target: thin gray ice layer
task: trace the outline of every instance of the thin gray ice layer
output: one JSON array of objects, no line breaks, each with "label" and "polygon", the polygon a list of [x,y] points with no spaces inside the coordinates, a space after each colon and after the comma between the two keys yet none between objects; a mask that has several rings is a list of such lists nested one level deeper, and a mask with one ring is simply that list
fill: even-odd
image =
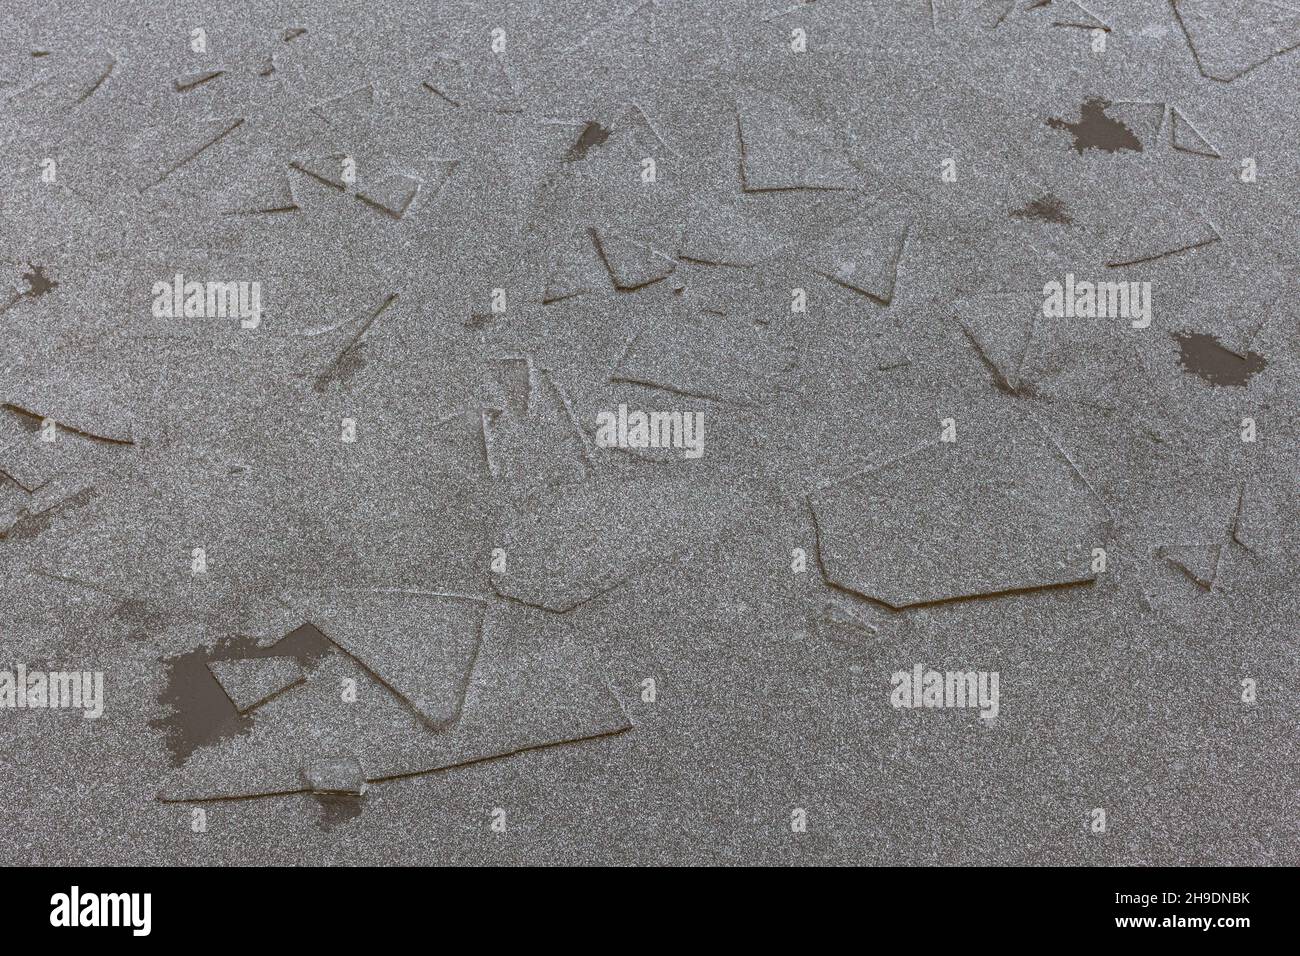
[{"label": "thin gray ice layer", "polygon": [[[0,32],[0,670],[103,672],[105,712],[94,721],[63,709],[0,708],[0,857],[44,864],[455,863],[1294,864],[1300,861],[1295,622],[1299,615],[1300,257],[1295,247],[1300,16],[1295,3],[1236,0],[690,0],[475,0],[461,4],[256,2],[225,14],[182,3],[6,0]],[[917,667],[1000,673],[997,718],[958,708],[894,707],[891,677]],[[598,442],[599,422],[622,409],[651,416],[702,415],[703,451]],[[1074,281],[1150,285],[1151,316],[1043,311],[1045,286]],[[259,321],[238,314],[240,283],[258,284]],[[208,831],[191,830],[192,801],[204,801]]]}]

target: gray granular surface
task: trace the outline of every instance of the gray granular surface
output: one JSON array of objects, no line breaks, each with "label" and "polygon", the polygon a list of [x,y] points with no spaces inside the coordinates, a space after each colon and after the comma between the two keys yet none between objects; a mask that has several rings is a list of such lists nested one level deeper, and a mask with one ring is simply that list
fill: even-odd
[{"label": "gray granular surface", "polygon": [[0,857],[12,863],[1300,864],[1297,622],[1300,618],[1300,254],[1297,250],[1300,5],[1259,0],[577,0],[191,3],[8,0],[0,19]]}]

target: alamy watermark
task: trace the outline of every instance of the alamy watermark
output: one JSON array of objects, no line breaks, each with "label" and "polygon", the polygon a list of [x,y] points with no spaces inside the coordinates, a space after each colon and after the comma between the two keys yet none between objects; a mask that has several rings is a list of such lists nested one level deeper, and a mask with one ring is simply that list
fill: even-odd
[{"label": "alamy watermark", "polygon": [[151,291],[153,296],[152,313],[155,318],[215,318],[240,317],[242,328],[251,330],[260,327],[262,317],[261,300],[261,284],[257,281],[186,281],[183,275],[178,273],[172,281],[163,280],[154,284]]},{"label": "alamy watermark", "polygon": [[152,893],[82,893],[75,884],[68,893],[54,894],[51,898],[50,925],[56,927],[129,927],[137,938],[150,935]]},{"label": "alamy watermark", "polygon": [[894,708],[978,708],[980,717],[987,719],[995,719],[999,710],[999,671],[948,671],[926,670],[923,664],[918,663],[909,671],[896,671],[890,679],[893,686],[890,701]]},{"label": "alamy watermark", "polygon": [[683,449],[685,458],[698,459],[704,454],[704,412],[675,412],[628,410],[627,404],[619,404],[617,412],[603,411],[598,413],[595,443],[602,448],[615,447],[641,449],[650,448],[670,448]]},{"label": "alamy watermark", "polygon": [[82,709],[84,718],[97,719],[104,713],[104,672],[28,671],[24,665],[18,665],[13,671],[0,671],[0,707],[20,709]]},{"label": "alamy watermark", "polygon": [[1150,326],[1152,318],[1152,295],[1150,282],[1105,282],[1077,281],[1073,273],[1067,273],[1064,283],[1054,280],[1044,286],[1043,316],[1051,318],[1130,318],[1132,328],[1144,329]]}]

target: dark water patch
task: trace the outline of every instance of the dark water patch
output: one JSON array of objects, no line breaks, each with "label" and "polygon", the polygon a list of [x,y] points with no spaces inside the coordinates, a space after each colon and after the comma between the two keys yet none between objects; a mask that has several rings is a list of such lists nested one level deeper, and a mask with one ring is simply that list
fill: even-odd
[{"label": "dark water patch", "polygon": [[61,512],[73,510],[86,506],[97,494],[94,488],[85,488],[44,511],[35,513],[24,509],[6,532],[0,531],[0,540],[31,541],[49,529],[54,520]]},{"label": "dark water patch", "polygon": [[1009,216],[1013,218],[1029,219],[1059,224],[1069,224],[1073,222],[1072,218],[1068,213],[1062,200],[1050,194],[1048,194],[1031,201],[1020,207],[1009,211]]},{"label": "dark water patch", "polygon": [[321,829],[328,832],[338,826],[360,816],[364,808],[363,797],[355,794],[321,793],[310,795],[322,812],[317,822]]},{"label": "dark water patch", "polygon": [[1185,370],[1216,386],[1246,386],[1251,378],[1267,365],[1264,356],[1254,352],[1247,352],[1243,355],[1234,352],[1223,346],[1215,336],[1206,333],[1178,332],[1172,334],[1180,349],[1180,363]]},{"label": "dark water patch", "polygon": [[46,275],[43,266],[28,264],[31,271],[22,273],[21,278],[26,282],[26,289],[22,291],[15,291],[7,301],[0,302],[0,314],[5,313],[24,299],[39,297],[48,293],[60,284]]},{"label": "dark water patch", "polygon": [[58,286],[58,282],[48,277],[43,266],[31,264],[29,263],[30,272],[23,273],[22,277],[26,282],[28,287],[25,295],[32,298],[38,297],[48,293]]},{"label": "dark water patch", "polygon": [[312,668],[336,647],[311,624],[304,624],[269,646],[260,646],[254,637],[234,636],[221,640],[215,649],[201,647],[163,661],[167,668],[167,683],[158,701],[169,711],[165,716],[150,723],[152,728],[164,731],[174,767],[182,766],[195,750],[247,732],[254,726],[255,714],[242,715],[206,666],[209,662],[271,657],[292,657],[305,668]]},{"label": "dark water patch", "polygon": [[1104,110],[1111,105],[1109,101],[1098,98],[1090,98],[1083,103],[1080,110],[1080,122],[1071,123],[1059,118],[1049,118],[1045,123],[1050,127],[1070,132],[1074,139],[1073,148],[1081,155],[1086,149],[1096,149],[1112,153],[1127,150],[1137,152],[1143,151],[1143,146],[1133,131],[1123,123],[1107,115]]},{"label": "dark water patch", "polygon": [[592,121],[586,124],[566,156],[566,161],[575,162],[584,159],[591,148],[601,145],[606,142],[611,132],[609,128],[603,127],[598,122]]}]

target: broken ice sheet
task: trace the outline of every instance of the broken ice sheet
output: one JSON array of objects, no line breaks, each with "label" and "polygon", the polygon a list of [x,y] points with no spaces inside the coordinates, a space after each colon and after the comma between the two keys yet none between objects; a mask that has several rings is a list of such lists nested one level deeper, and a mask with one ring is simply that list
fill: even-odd
[{"label": "broken ice sheet", "polygon": [[360,763],[354,756],[338,756],[318,758],[304,765],[302,769],[302,777],[308,789],[314,793],[363,795],[368,786]]},{"label": "broken ice sheet", "polygon": [[[104,622],[113,613],[115,602],[113,596],[72,581],[65,581],[15,566],[6,560],[5,545],[0,542],[0,575],[5,583],[5,602],[2,646],[12,668],[14,662],[48,660],[80,661],[87,665],[92,661],[106,662],[113,646],[105,633]],[[7,737],[7,746],[14,746],[19,737]],[[10,724],[5,733],[17,735],[19,731]],[[4,529],[0,517],[0,533]]]},{"label": "broken ice sheet", "polygon": [[676,272],[673,281],[681,284],[680,290],[675,290],[680,306],[689,313],[725,317],[734,322],[751,322],[762,325],[782,322],[791,315],[791,290],[805,280],[806,273],[796,273],[792,268],[747,268],[705,266],[684,262]]},{"label": "broken ice sheet", "polygon": [[821,639],[837,643],[857,646],[867,644],[879,630],[876,625],[862,620],[859,615],[835,604],[826,604],[812,621],[816,635]]},{"label": "broken ice sheet", "polygon": [[58,434],[57,429],[52,433],[54,440],[45,440],[40,418],[25,419],[0,406],[0,473],[6,476],[27,492],[35,492],[63,471],[83,472],[100,461],[101,447],[73,432]]},{"label": "broken ice sheet", "polygon": [[463,60],[450,53],[438,53],[431,60],[422,82],[425,89],[449,106],[496,113],[514,113],[522,111],[516,84],[511,76],[505,59],[498,55],[485,53],[470,60]]},{"label": "broken ice sheet", "polygon": [[1093,12],[1074,0],[1057,0],[1049,5],[1053,26],[1075,28],[1087,30],[1101,29],[1109,31],[1110,27]]},{"label": "broken ice sheet", "polygon": [[613,287],[620,291],[634,291],[666,278],[675,270],[676,264],[672,258],[649,243],[635,238],[620,230],[609,228],[592,228],[590,234],[601,260],[607,268]]},{"label": "broken ice sheet", "polygon": [[[335,651],[320,658],[295,692],[275,697],[250,714],[250,725],[243,731],[198,748],[162,782],[160,798],[171,802],[305,792],[313,785],[303,774],[304,768],[316,766],[320,783],[327,779],[320,761],[349,766],[355,759],[370,784],[559,743],[624,731],[631,725],[587,648],[581,647],[569,627],[556,620],[535,620],[522,608],[496,607],[490,612],[458,721],[438,732],[350,656]],[[351,704],[339,701],[344,680],[355,682],[356,695]],[[402,634],[400,644],[416,645],[421,634]],[[343,777],[355,785],[354,772]]]},{"label": "broken ice sheet", "polygon": [[435,197],[453,176],[458,164],[458,160],[437,158],[427,160],[422,165],[428,172],[428,181],[388,162],[359,153],[355,154],[336,153],[299,156],[290,163],[291,167],[315,181],[344,193],[350,193],[363,203],[395,220],[402,220],[422,190]]},{"label": "broken ice sheet", "polygon": [[[357,194],[358,198],[394,219],[402,219],[421,189],[422,183],[416,178],[405,173],[391,172],[371,178],[358,185]],[[454,168],[454,162],[448,161],[444,168],[447,177]]]},{"label": "broken ice sheet", "polygon": [[566,395],[547,369],[532,370],[530,361],[515,359],[497,363],[497,388],[503,399],[499,407],[484,415],[483,434],[491,473],[506,481],[528,483],[539,481],[554,483],[580,480],[585,476],[590,457],[590,442],[577,421]]},{"label": "broken ice sheet", "polygon": [[807,113],[805,107],[784,98],[754,90],[743,95],[737,102],[737,123],[743,187],[746,192],[793,190],[851,190],[863,184],[863,179],[850,162],[842,146],[830,131],[830,125]]},{"label": "broken ice sheet", "polygon": [[[1214,207],[1182,189],[1166,186],[1155,194],[1151,177],[1160,183],[1164,167],[1177,168],[1173,151],[1164,149],[1163,156],[1132,160],[1149,166],[1151,176],[1127,174],[1107,161],[1095,160],[1091,172],[1083,169],[1076,178],[1055,177],[1048,183],[1053,194],[1061,199],[1073,222],[1066,228],[1052,227],[1052,242],[1070,257],[1047,276],[1063,280],[1065,270],[1095,281],[1119,279],[1102,270],[1157,262],[1161,270],[1173,264],[1203,262],[1197,251],[1219,244],[1224,235],[1211,217]],[[1225,255],[1226,243],[1213,250],[1213,255]],[[1025,287],[1041,289],[1044,281],[1041,275],[1036,283]],[[1034,225],[1038,235],[1048,236],[1044,228]],[[1021,230],[1030,228],[1029,221],[1021,221]]]},{"label": "broken ice sheet", "polygon": [[517,419],[512,416],[494,414],[487,419],[485,432],[493,473],[508,481],[527,483],[543,482],[553,484],[580,481],[586,474],[587,449],[580,433],[570,424],[543,421],[539,419]]},{"label": "broken ice sheet", "polygon": [[[785,192],[727,200],[712,196],[698,197],[693,206],[687,230],[680,247],[681,263],[673,282],[683,281],[692,300],[701,310],[764,323],[791,314],[791,289],[804,288],[815,309],[823,309],[839,290],[848,293],[869,310],[891,304],[910,230],[905,209],[861,195],[833,193],[811,204],[797,193]],[[832,284],[835,289],[823,290],[821,281],[809,282],[810,273]]]},{"label": "broken ice sheet", "polygon": [[275,696],[295,686],[304,679],[303,671],[297,660],[291,657],[267,657],[238,660],[211,661],[206,665],[241,714],[246,714]]},{"label": "broken ice sheet", "polygon": [[1199,587],[1207,591],[1212,590],[1217,579],[1221,561],[1221,546],[1217,544],[1192,544],[1190,545],[1171,545],[1161,546],[1157,551],[1157,555],[1182,572]]},{"label": "broken ice sheet", "polygon": [[[982,221],[973,224],[959,235],[915,236],[908,239],[906,269],[909,274],[924,277],[924,293],[946,305],[953,300],[971,298],[984,294],[1034,293],[1039,300],[1033,312],[1040,312],[1043,285],[1052,278],[1062,279],[1068,270],[1081,274],[1088,268],[1096,270],[1095,255],[1080,240],[1076,226],[1068,228],[1031,218],[1012,217],[999,210]],[[1025,202],[1042,194],[1036,189],[1022,198]],[[1079,219],[1072,205],[1065,204],[1072,216]]]},{"label": "broken ice sheet", "polygon": [[1300,9],[1280,3],[1245,0],[1172,0],[1171,6],[1188,44],[1198,69],[1205,77],[1224,82],[1231,82],[1276,57],[1300,47]]},{"label": "broken ice sheet", "polygon": [[1046,193],[1035,198],[1028,200],[1022,205],[1007,212],[1010,217],[1062,225],[1069,225],[1073,220],[1063,201],[1050,193]]},{"label": "broken ice sheet", "polygon": [[[71,60],[61,58],[39,68],[39,72],[5,99],[3,111],[19,119],[19,129],[32,129],[50,123],[51,119],[76,110],[98,93],[119,66],[116,57],[105,49],[91,49]],[[5,130],[0,127],[0,140]]]},{"label": "broken ice sheet", "polygon": [[430,470],[437,475],[463,479],[490,476],[492,472],[492,461],[489,455],[488,430],[493,411],[480,407],[468,407],[457,411],[428,426],[424,440],[424,446],[428,453]]},{"label": "broken ice sheet", "polygon": [[1159,214],[1151,213],[1135,217],[1114,233],[1109,245],[1110,251],[1105,265],[1110,268],[1117,268],[1155,262],[1191,253],[1219,242],[1222,236],[1215,224],[1198,212],[1164,209]]},{"label": "broken ice sheet", "polygon": [[564,156],[565,163],[586,163],[585,169],[604,164],[608,159],[610,166],[623,166],[622,173],[631,177],[629,185],[637,181],[642,168],[641,159],[645,157],[676,157],[677,151],[663,135],[645,111],[635,103],[621,103],[614,107],[597,111],[593,118],[575,124],[577,131],[572,144]]},{"label": "broken ice sheet", "polygon": [[953,29],[960,27],[972,27],[987,30],[997,29],[1023,12],[1024,5],[1018,0],[933,0],[931,7],[931,22],[935,28]]},{"label": "broken ice sheet", "polygon": [[368,83],[364,85],[320,102],[311,107],[311,112],[335,128],[350,132],[356,131],[358,127],[365,129],[375,116],[377,109],[376,91],[373,84]]},{"label": "broken ice sheet", "polygon": [[542,304],[547,305],[560,302],[607,287],[609,282],[609,268],[602,260],[589,231],[585,229],[577,229],[553,238],[549,245],[547,274],[542,296]]},{"label": "broken ice sheet", "polygon": [[[55,478],[43,484],[30,494],[21,491],[21,487],[6,478],[6,506],[0,513],[0,539],[11,545],[21,542],[31,542],[50,531],[59,518],[67,517],[75,519],[83,508],[92,503],[97,494],[91,479],[78,476],[74,473]],[[18,494],[7,494],[16,489]]]},{"label": "broken ice sheet", "polygon": [[173,89],[179,93],[187,92],[205,83],[215,80],[224,74],[226,70],[218,68],[187,73],[176,77],[173,82]]},{"label": "broken ice sheet", "polygon": [[1204,134],[1178,108],[1170,106],[1170,141],[1174,149],[1184,152],[1216,159],[1221,158],[1221,154],[1206,138]]},{"label": "broken ice sheet", "polygon": [[645,385],[674,393],[686,398],[710,399],[743,405],[762,404],[774,400],[797,361],[792,349],[785,345],[776,333],[742,319],[711,315],[691,316],[682,309],[664,319],[653,323],[630,342],[611,376],[611,381]]},{"label": "broken ice sheet", "polygon": [[503,524],[500,544],[508,556],[506,572],[493,575],[492,584],[499,594],[551,612],[567,612],[635,577],[639,571],[694,543],[711,541],[739,501],[740,490],[696,477],[689,480],[679,474],[630,477],[601,471],[580,484],[538,492],[513,505]]},{"label": "broken ice sheet", "polygon": [[26,367],[0,387],[0,403],[10,412],[37,422],[52,420],[60,427],[93,441],[123,445],[133,444],[133,410],[115,387],[106,378],[59,366]]},{"label": "broken ice sheet", "polygon": [[893,298],[898,268],[907,240],[907,229],[890,222],[843,227],[820,239],[810,243],[801,250],[801,259],[811,271],[882,306],[888,306]]},{"label": "broken ice sheet", "polygon": [[[88,580],[126,596],[157,600],[178,612],[255,625],[238,617],[254,596],[294,588],[323,590],[343,583],[355,587],[377,582],[428,588],[430,581],[454,582],[459,590],[476,577],[474,544],[486,507],[476,486],[441,482],[430,475],[427,441],[410,442],[412,427],[428,428],[418,417],[400,420],[400,440],[386,440],[379,422],[350,406],[335,418],[310,407],[298,414],[304,387],[287,383],[251,397],[240,394],[214,398],[221,410],[192,428],[186,444],[150,447],[141,473],[130,481],[96,488],[97,495],[75,520],[56,520],[58,534],[42,542],[40,566]],[[349,412],[375,423],[352,445],[340,441],[340,419]],[[205,570],[194,572],[194,549],[204,551]],[[268,419],[261,402],[274,402],[282,413]],[[460,563],[459,569],[448,569],[443,561]]]},{"label": "broken ice sheet", "polygon": [[659,241],[680,231],[680,203],[687,199],[688,172],[679,153],[638,105],[625,103],[596,110],[576,121],[556,123],[550,128],[567,132],[568,145],[555,161],[555,166],[538,198],[544,215],[556,223],[599,222],[647,233]]},{"label": "broken ice sheet", "polygon": [[20,485],[0,470],[0,541],[4,538],[8,532],[16,523],[20,514],[30,499],[29,493]]},{"label": "broken ice sheet", "polygon": [[60,372],[72,376],[69,370],[23,370],[28,382],[10,381],[0,396],[0,473],[30,495],[14,502],[15,506],[3,525],[18,534],[40,532],[68,498],[88,491],[115,466],[136,457],[138,450],[132,439],[131,412],[116,405],[116,395],[89,377],[82,378],[82,390],[67,394],[66,383],[55,381]]},{"label": "broken ice sheet", "polygon": [[699,264],[723,267],[738,267],[753,266],[772,256],[790,241],[776,232],[758,218],[759,211],[743,200],[725,201],[709,197],[694,204],[679,251],[679,257]]},{"label": "broken ice sheet", "polygon": [[[366,365],[369,354],[369,347],[379,336],[379,332],[386,330],[390,316],[385,315],[398,302],[398,293],[389,293],[380,301],[367,309],[353,321],[342,323],[333,356],[316,377],[313,383],[314,391],[323,392],[335,384],[346,385],[353,376]],[[382,317],[385,321],[374,334],[369,334]],[[321,331],[326,335],[338,331],[338,327]],[[333,343],[335,337],[328,339]]]},{"label": "broken ice sheet", "polygon": [[1065,458],[1033,424],[1015,413],[953,408],[958,440],[952,443],[936,442],[810,495],[822,567],[829,583],[898,609],[941,601],[1089,582],[1096,576],[1090,569],[1091,548],[1101,543],[1106,516],[1103,508]]},{"label": "broken ice sheet", "polygon": [[662,0],[619,0],[614,4],[594,6],[588,10],[579,8],[583,16],[589,15],[599,18],[588,24],[574,23],[564,26],[568,41],[562,52],[566,56],[578,54],[590,59],[609,58],[616,62],[627,60],[632,50],[638,56],[648,55],[657,34]]},{"label": "broken ice sheet", "polygon": [[520,419],[528,418],[538,386],[538,378],[545,374],[544,370],[534,370],[531,360],[527,354],[501,355],[485,363],[481,391],[481,401],[485,406]]},{"label": "broken ice sheet", "polygon": [[293,592],[284,595],[285,601],[337,645],[344,649],[437,729],[446,726],[458,717],[466,682],[479,646],[485,608],[484,601],[464,596],[411,590],[379,591]]},{"label": "broken ice sheet", "polygon": [[1165,534],[1157,532],[1151,538],[1166,541],[1153,550],[1153,557],[1190,581],[1200,592],[1217,593],[1233,589],[1232,582],[1239,568],[1249,564],[1243,559],[1263,557],[1263,552],[1256,548],[1262,541],[1253,538],[1246,526],[1248,499],[1255,499],[1254,492],[1262,486],[1259,482],[1251,481],[1238,485],[1235,495],[1211,495],[1220,499],[1220,512],[1208,521],[1196,522],[1185,510],[1176,521],[1184,529]]},{"label": "broken ice sheet", "polygon": [[300,208],[294,190],[293,184],[287,169],[269,163],[253,168],[240,180],[231,187],[229,197],[225,203],[225,212],[234,215],[263,215],[294,212]]},{"label": "broken ice sheet", "polygon": [[989,372],[994,384],[1000,391],[1017,394],[1022,384],[1021,376],[1037,317],[1041,309],[1042,295],[1031,292],[982,295],[958,300],[952,306],[954,317]]},{"label": "broken ice sheet", "polygon": [[[679,243],[683,229],[682,209],[691,194],[691,181],[680,157],[659,135],[639,108],[631,106],[604,118],[552,127],[570,131],[571,140],[536,193],[533,229],[544,234],[558,236],[578,227],[593,227],[599,241],[610,247],[628,241],[654,249],[658,255],[669,259]],[[630,250],[611,248],[607,261],[618,286],[622,289],[620,266],[626,259],[633,268],[639,256]],[[592,122],[609,134],[602,138],[588,134]],[[628,282],[626,287],[635,288],[644,282]],[[653,180],[643,181],[642,177],[653,174]]]},{"label": "broken ice sheet", "polygon": [[152,165],[137,173],[136,186],[141,194],[150,192],[174,177],[182,175],[212,160],[219,152],[220,146],[232,137],[246,134],[244,117],[235,115],[189,120],[181,133],[173,129],[148,130],[143,135],[151,142],[150,155],[155,156]]}]

